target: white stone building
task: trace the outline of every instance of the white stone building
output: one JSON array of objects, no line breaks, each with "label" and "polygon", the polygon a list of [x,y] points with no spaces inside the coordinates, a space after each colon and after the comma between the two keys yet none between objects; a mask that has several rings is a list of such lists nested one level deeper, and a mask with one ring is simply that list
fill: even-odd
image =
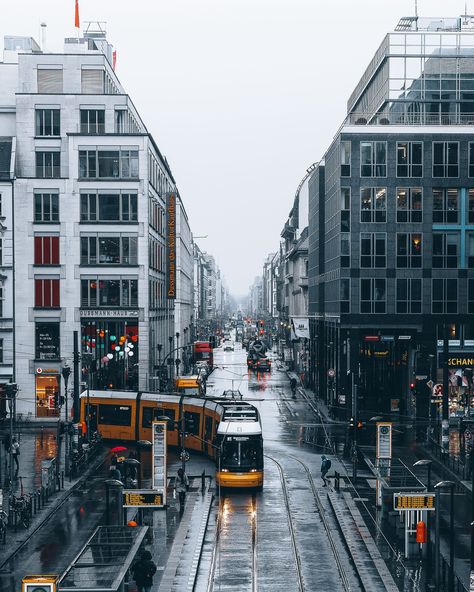
[{"label": "white stone building", "polygon": [[[57,417],[62,364],[72,364],[73,334],[78,331],[81,352],[92,354],[90,380],[92,387],[116,389],[144,389],[156,387],[158,356],[157,345],[162,344],[161,359],[167,353],[174,330],[174,299],[168,296],[166,265],[166,198],[177,193],[172,173],[112,68],[112,51],[102,31],[88,32],[83,38],[66,39],[64,53],[42,53],[31,38],[6,38],[4,62],[0,64],[0,136],[16,137],[16,153],[14,189],[15,217],[14,225],[15,281],[15,378],[21,390],[17,411],[33,418]],[[7,304],[2,316],[13,317],[13,302]],[[0,193],[11,199],[1,181]],[[3,335],[5,319],[1,318],[0,329]],[[5,286],[9,284],[7,271],[3,281]],[[9,236],[7,231],[4,239],[6,250]],[[4,374],[0,361],[0,382]]]}]

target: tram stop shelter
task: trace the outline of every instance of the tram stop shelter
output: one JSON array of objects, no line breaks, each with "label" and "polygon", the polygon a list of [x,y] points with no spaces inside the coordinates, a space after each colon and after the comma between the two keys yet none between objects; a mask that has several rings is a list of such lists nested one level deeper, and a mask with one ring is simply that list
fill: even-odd
[{"label": "tram stop shelter", "polygon": [[58,587],[59,592],[125,592],[125,581],[127,573],[139,550],[148,529],[147,526],[138,527],[128,526],[99,526],[95,531],[59,580]]},{"label": "tram stop shelter", "polygon": [[378,487],[380,487],[381,506],[383,512],[394,512],[394,494],[406,492],[425,492],[426,488],[425,484],[419,480],[406,464],[401,459],[395,459],[385,460],[386,464],[382,466],[374,459],[370,459],[366,457],[367,464],[378,481]]}]

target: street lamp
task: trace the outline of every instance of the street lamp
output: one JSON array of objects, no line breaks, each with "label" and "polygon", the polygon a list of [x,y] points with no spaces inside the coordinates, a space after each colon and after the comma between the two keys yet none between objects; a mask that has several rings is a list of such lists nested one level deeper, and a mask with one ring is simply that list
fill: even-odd
[{"label": "street lamp", "polygon": [[436,588],[437,592],[441,590],[440,573],[440,520],[441,508],[440,504],[441,500],[441,491],[448,489],[450,490],[450,522],[449,553],[450,560],[449,571],[449,577],[448,586],[449,590],[453,590],[454,576],[454,491],[455,483],[451,481],[441,481],[434,486],[436,497],[435,509],[436,515],[435,546],[435,566]]},{"label": "street lamp", "polygon": [[[71,368],[65,363],[61,371],[64,382],[64,388],[65,418],[65,423],[66,427],[65,434],[65,468],[66,476],[69,476],[69,441],[68,443],[69,435],[69,422],[68,399],[68,382],[71,372]],[[59,446],[59,438],[58,440],[58,448]],[[58,466],[59,468],[59,461]]]},{"label": "street lamp", "polygon": [[[431,578],[431,542],[430,519],[430,514],[429,510],[426,514],[426,526],[428,535],[427,540],[427,547],[426,551],[427,563],[427,572]],[[431,490],[431,476],[432,460],[426,459],[420,459],[413,464],[413,467],[427,467],[427,491],[430,492]]]}]

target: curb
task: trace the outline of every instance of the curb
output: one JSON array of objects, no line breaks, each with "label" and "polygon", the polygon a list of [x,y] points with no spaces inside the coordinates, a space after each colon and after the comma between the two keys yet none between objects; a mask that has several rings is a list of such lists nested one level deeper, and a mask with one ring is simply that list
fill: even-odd
[{"label": "curb", "polygon": [[66,491],[63,490],[63,496],[59,495],[55,500],[56,503],[46,512],[44,516],[32,530],[27,529],[23,532],[27,537],[17,545],[5,559],[0,559],[0,570],[2,570],[5,566],[23,547],[36,532],[40,530],[47,521],[54,515],[73,493],[90,475],[94,471],[103,464],[107,456],[107,453],[103,453],[97,461],[89,467],[77,481]]}]

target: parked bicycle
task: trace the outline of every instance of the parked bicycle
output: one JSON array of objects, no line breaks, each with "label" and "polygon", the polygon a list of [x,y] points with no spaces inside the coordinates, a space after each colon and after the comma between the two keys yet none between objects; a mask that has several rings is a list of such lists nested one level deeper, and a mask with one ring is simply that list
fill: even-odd
[{"label": "parked bicycle", "polygon": [[24,526],[24,528],[29,528],[32,519],[31,502],[30,496],[27,493],[18,497],[13,497],[11,501],[11,507],[12,511],[16,514],[18,523]]},{"label": "parked bicycle", "polygon": [[6,534],[7,530],[8,518],[7,514],[2,510],[0,510],[0,539],[2,540],[2,544],[6,544]]}]

